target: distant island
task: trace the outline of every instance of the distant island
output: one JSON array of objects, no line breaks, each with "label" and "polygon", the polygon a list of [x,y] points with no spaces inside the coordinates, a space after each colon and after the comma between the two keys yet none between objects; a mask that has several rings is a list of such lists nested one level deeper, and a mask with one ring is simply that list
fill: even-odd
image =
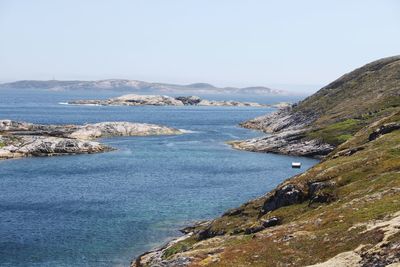
[{"label": "distant island", "polygon": [[142,106],[146,105],[159,106],[220,106],[253,107],[270,107],[283,108],[291,105],[289,103],[283,102],[277,104],[271,105],[263,104],[252,102],[242,102],[230,100],[231,101],[219,101],[202,99],[197,96],[184,96],[174,97],[163,95],[148,95],[128,94],[123,96],[102,100],[78,100],[68,101],[67,104],[76,105],[90,105],[113,106]]},{"label": "distant island", "polygon": [[119,79],[105,79],[107,80],[85,81],[76,80],[70,81],[48,80],[47,81],[35,80],[24,80],[0,84],[0,88],[21,89],[42,89],[54,91],[75,90],[110,90],[131,91],[141,93],[180,93],[211,94],[245,94],[268,95],[277,95],[286,94],[284,90],[273,89],[266,87],[258,86],[241,88],[231,87],[227,87],[219,88],[207,83],[195,83],[186,85],[182,85],[163,83],[154,83],[135,80]]}]

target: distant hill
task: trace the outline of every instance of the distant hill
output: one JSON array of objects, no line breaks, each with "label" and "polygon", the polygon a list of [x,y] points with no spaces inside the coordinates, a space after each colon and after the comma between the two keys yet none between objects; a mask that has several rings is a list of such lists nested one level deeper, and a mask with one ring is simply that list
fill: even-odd
[{"label": "distant hill", "polygon": [[217,94],[242,94],[277,95],[286,93],[282,90],[273,89],[266,87],[255,87],[239,88],[231,87],[219,88],[207,83],[195,83],[187,85],[182,85],[162,83],[152,83],[134,80],[116,79],[106,79],[108,80],[86,81],[66,81],[50,80],[46,81],[30,80],[24,80],[8,83],[0,84],[0,88],[27,89],[41,89],[58,91],[56,90],[111,90],[128,91],[140,93],[140,92],[145,93],[151,92],[164,94],[165,93]]}]

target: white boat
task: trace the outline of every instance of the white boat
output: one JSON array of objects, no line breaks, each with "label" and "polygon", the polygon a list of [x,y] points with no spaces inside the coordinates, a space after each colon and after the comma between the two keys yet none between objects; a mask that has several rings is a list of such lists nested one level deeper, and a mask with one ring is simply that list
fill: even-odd
[{"label": "white boat", "polygon": [[301,168],[301,163],[299,162],[292,162],[292,168]]}]

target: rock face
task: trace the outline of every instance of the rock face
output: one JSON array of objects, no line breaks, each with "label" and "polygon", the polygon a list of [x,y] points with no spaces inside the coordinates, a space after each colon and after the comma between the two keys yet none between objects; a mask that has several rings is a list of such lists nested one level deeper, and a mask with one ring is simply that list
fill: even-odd
[{"label": "rock face", "polygon": [[46,136],[0,136],[0,140],[4,145],[0,149],[0,159],[6,159],[33,156],[50,156],[74,154],[89,154],[110,151],[112,148],[97,142],[74,139]]},{"label": "rock face", "polygon": [[196,96],[182,96],[174,98],[169,96],[155,95],[145,95],[129,94],[118,97],[104,100],[81,100],[69,101],[68,104],[83,105],[102,105],[106,106],[111,105],[141,106],[145,105],[164,106],[227,106],[250,107],[266,107],[267,105],[251,102],[225,101],[215,101],[205,100],[200,98]]},{"label": "rock face", "polygon": [[197,105],[202,101],[200,97],[195,96],[191,96],[187,97],[181,96],[183,97],[176,97],[175,99],[182,102],[185,105]]},{"label": "rock face", "polygon": [[266,152],[302,156],[306,156],[320,158],[330,153],[334,148],[334,146],[319,139],[306,138],[309,125],[315,120],[315,116],[310,116],[300,113],[292,113],[292,107],[287,107],[276,112],[247,121],[241,124],[242,127],[260,130],[271,134],[263,137],[250,139],[242,141],[234,141],[229,143],[236,149],[258,152]]},{"label": "rock face", "polygon": [[392,131],[400,129],[400,123],[389,123],[391,124],[387,124],[383,125],[375,131],[369,135],[369,141],[372,141],[378,138],[379,136],[392,132]]},{"label": "rock face", "polygon": [[261,213],[265,213],[278,209],[278,208],[294,204],[301,203],[305,200],[305,196],[304,192],[295,185],[289,184],[288,184],[276,190],[272,196],[267,200],[266,200],[264,204]]},{"label": "rock face", "polygon": [[[386,115],[381,110],[398,106],[400,102],[400,94],[398,78],[400,74],[400,57],[396,56],[379,60],[366,65],[343,76],[319,90],[317,93],[294,105],[274,113],[263,116],[245,122],[240,125],[246,128],[261,130],[271,135],[242,141],[230,142],[235,148],[252,151],[280,153],[294,155],[311,156],[320,158],[326,155],[336,147],[347,140],[360,129],[378,117]],[[372,134],[370,138],[377,138],[381,132],[397,129],[398,125],[388,125]]]},{"label": "rock face", "polygon": [[326,155],[330,153],[334,148],[333,146],[315,139],[311,140],[307,140],[303,139],[304,135],[304,130],[287,130],[274,134],[268,135],[268,136],[241,141],[236,141],[230,142],[231,146],[237,149],[250,151],[257,152],[266,152],[283,154],[301,156],[305,156],[314,157],[318,158]]},{"label": "rock face", "polygon": [[305,128],[309,124],[316,118],[313,116],[309,116],[305,114],[297,113],[292,113],[293,108],[290,106],[282,109],[276,112],[272,113],[249,120],[240,124],[243,128],[255,129],[270,133],[274,133],[279,132],[283,130],[297,130]]},{"label": "rock face", "polygon": [[180,130],[164,126],[151,124],[124,122],[106,122],[82,125],[45,125],[20,122],[9,120],[0,120],[0,159],[5,159],[29,156],[46,156],[72,154],[93,153],[103,152],[112,150],[111,147],[95,142],[89,140],[103,137],[126,136],[172,135],[181,134]]}]

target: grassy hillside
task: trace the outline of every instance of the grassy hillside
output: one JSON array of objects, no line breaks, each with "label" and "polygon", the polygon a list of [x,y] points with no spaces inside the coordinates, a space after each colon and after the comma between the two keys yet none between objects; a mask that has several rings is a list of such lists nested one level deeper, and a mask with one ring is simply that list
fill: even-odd
[{"label": "grassy hillside", "polygon": [[[208,225],[197,227],[192,236],[167,248],[163,253],[163,259],[172,261],[181,258],[192,258],[191,266],[303,266],[325,261],[341,253],[350,251],[351,255],[369,266],[385,266],[400,259],[400,231],[398,227],[400,220],[400,110],[375,124],[364,128],[348,141],[338,148],[324,161],[304,173],[286,181],[274,191],[266,195],[227,212],[221,217],[214,220]],[[265,207],[275,199],[286,185],[294,185],[303,196],[300,200],[287,203],[266,211]],[[370,141],[369,136],[385,125],[398,125],[393,130]],[[266,227],[262,225],[271,218],[278,218],[280,222],[278,226]],[[311,184],[320,183],[326,185],[310,193]]]},{"label": "grassy hillside", "polygon": [[[238,208],[230,210],[220,217],[208,223],[195,226],[185,238],[169,245],[157,252],[160,260],[167,264],[174,265],[181,263],[191,266],[305,266],[325,262],[322,266],[384,266],[400,261],[400,67],[400,57],[395,57],[377,61],[342,77],[303,101],[291,111],[298,114],[313,113],[312,130],[308,131],[309,138],[320,138],[337,146],[325,159],[315,166],[302,174],[292,177],[264,196],[244,204]],[[143,256],[136,261],[136,266],[152,265],[157,257],[150,253]]]},{"label": "grassy hillside", "polygon": [[400,57],[396,56],[379,60],[366,65],[343,76],[320,90],[312,96],[299,103],[293,110],[294,113],[300,112],[316,117],[316,119],[312,124],[313,130],[309,133],[308,137],[313,138],[319,137],[324,141],[333,145],[337,145],[349,139],[351,135],[375,119],[389,114],[392,110],[400,105]]},{"label": "grassy hillside", "polygon": [[302,128],[306,129],[304,139],[318,139],[323,142],[336,146],[346,141],[356,132],[370,123],[393,112],[400,104],[400,56],[386,58],[372,62],[343,76],[321,89],[316,93],[297,104],[288,112],[282,112],[280,120],[278,115],[274,117],[268,116],[262,117],[243,123],[244,127],[259,129],[269,132],[280,132],[301,125]]}]

